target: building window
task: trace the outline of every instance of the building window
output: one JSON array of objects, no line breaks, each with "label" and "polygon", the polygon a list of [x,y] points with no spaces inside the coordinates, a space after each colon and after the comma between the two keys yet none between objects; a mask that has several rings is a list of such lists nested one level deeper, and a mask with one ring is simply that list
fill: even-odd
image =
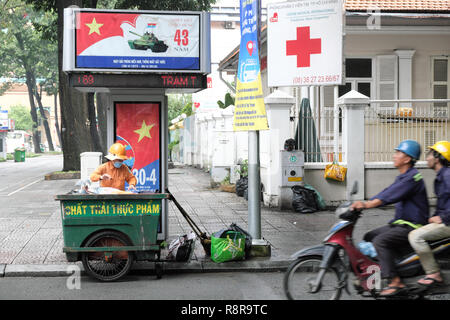
[{"label": "building window", "polygon": [[[432,91],[433,99],[447,99],[449,95],[449,57],[434,57],[432,61]],[[434,115],[437,117],[447,117],[449,113],[448,110],[448,103],[442,102],[444,103],[434,103],[433,106]]]}]

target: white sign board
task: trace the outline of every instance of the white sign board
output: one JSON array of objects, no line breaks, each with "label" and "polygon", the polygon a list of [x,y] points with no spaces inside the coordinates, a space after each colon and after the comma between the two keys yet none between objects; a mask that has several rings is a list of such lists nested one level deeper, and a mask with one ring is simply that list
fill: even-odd
[{"label": "white sign board", "polygon": [[281,86],[341,85],[343,81],[343,8],[342,0],[304,0],[300,1],[268,4],[268,32],[268,56],[267,60],[268,76],[268,83],[269,87]]},{"label": "white sign board", "polygon": [[91,71],[96,72],[115,71],[127,73],[132,72],[185,72],[210,73],[210,19],[209,13],[199,12],[189,12],[102,10],[66,8],[64,12],[64,57],[63,70],[68,72],[73,71]]}]

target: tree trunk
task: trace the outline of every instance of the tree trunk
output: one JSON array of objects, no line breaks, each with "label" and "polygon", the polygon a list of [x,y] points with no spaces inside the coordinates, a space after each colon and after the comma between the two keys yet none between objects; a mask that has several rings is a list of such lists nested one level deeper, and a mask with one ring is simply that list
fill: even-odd
[{"label": "tree trunk", "polygon": [[41,153],[40,144],[39,132],[38,127],[38,118],[35,104],[33,90],[33,86],[31,82],[31,76],[29,71],[27,71],[26,74],[26,83],[28,91],[29,98],[30,104],[30,112],[32,119],[33,123],[32,132],[32,136],[34,147],[34,152],[37,153]]},{"label": "tree trunk", "polygon": [[[33,81],[33,74],[29,65],[25,59],[22,59],[22,63],[26,72],[26,83],[29,97],[30,105],[30,112],[32,119],[33,123],[32,132],[33,136],[32,136],[34,147],[35,153],[41,153],[40,146],[40,140],[38,126],[38,118],[34,99],[34,95],[33,90],[34,90]],[[24,51],[24,42],[21,34],[17,33],[16,32],[15,37],[21,50]]]},{"label": "tree trunk", "polygon": [[96,95],[97,114],[98,120],[98,130],[100,138],[100,142],[102,149],[103,154],[107,154],[108,143],[107,138],[107,106],[109,102],[109,94],[99,92]]},{"label": "tree trunk", "polygon": [[54,95],[54,105],[55,121],[55,125],[58,138],[59,146],[61,147],[62,144],[61,139],[61,135],[59,123],[58,114],[58,110],[57,106],[58,100],[58,95],[56,92]]},{"label": "tree trunk", "polygon": [[88,128],[87,124],[88,120],[87,103],[86,95],[69,87],[68,76],[62,70],[63,46],[64,8],[74,5],[82,7],[82,0],[61,0],[56,2],[58,14],[58,52],[59,74],[59,89],[61,117],[61,130],[62,146],[64,157],[63,171],[80,170],[80,152],[92,151],[92,147],[90,135],[86,135]]},{"label": "tree trunk", "polygon": [[37,103],[38,101],[39,110],[41,117],[43,121],[45,131],[49,149],[49,151],[54,151],[54,149],[50,128],[48,122],[48,120],[45,114],[45,111],[43,107],[41,99],[41,95],[38,91],[36,81],[33,77],[34,91],[34,92],[36,99]]},{"label": "tree trunk", "polygon": [[94,148],[95,151],[101,152],[102,150],[99,135],[97,128],[97,122],[95,109],[94,94],[95,93],[88,93],[88,111],[89,121],[90,133]]}]

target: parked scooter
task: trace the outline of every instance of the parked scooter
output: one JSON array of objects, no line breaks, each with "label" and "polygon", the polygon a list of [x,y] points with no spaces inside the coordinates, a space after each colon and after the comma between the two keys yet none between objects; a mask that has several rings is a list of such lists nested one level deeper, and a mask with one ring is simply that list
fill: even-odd
[{"label": "parked scooter", "polygon": [[[347,201],[338,207],[335,213],[341,220],[332,226],[324,240],[323,244],[303,249],[292,255],[294,260],[288,268],[284,277],[284,289],[287,296],[290,300],[325,299],[336,300],[340,299],[344,289],[350,294],[348,287],[349,277],[349,270],[354,274],[353,285],[356,292],[364,297],[371,297],[377,299],[416,299],[428,297],[434,295],[450,294],[450,279],[445,279],[447,284],[427,290],[416,283],[424,274],[418,257],[411,247],[399,250],[396,264],[399,275],[407,286],[407,290],[402,295],[398,294],[390,298],[380,297],[381,286],[380,267],[376,258],[372,258],[363,254],[353,243],[353,228],[363,212],[349,209],[353,201]],[[450,237],[439,241],[429,242],[437,261],[441,266],[442,270],[450,270]],[[357,193],[358,187],[356,182],[350,194],[350,200]]]}]

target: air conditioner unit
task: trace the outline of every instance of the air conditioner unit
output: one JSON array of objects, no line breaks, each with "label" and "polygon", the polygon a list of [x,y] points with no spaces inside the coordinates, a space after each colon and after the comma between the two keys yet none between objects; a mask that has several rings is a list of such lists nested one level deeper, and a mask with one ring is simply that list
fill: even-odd
[{"label": "air conditioner unit", "polygon": [[236,25],[234,21],[226,21],[225,24],[225,29],[235,29]]}]

